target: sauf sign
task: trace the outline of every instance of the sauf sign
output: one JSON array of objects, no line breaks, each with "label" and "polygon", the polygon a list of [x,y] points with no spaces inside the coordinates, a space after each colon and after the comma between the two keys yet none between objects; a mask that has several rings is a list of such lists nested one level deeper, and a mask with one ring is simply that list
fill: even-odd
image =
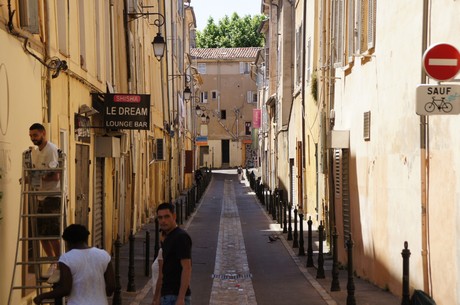
[{"label": "sauf sign", "polygon": [[150,121],[150,95],[138,94],[106,94],[104,101],[105,110],[104,113],[104,127],[111,129],[127,129],[148,130]]}]

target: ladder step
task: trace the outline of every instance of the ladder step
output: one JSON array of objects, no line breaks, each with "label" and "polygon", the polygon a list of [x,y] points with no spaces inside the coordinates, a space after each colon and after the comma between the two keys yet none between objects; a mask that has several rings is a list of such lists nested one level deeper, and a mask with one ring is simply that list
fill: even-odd
[{"label": "ladder step", "polygon": [[51,258],[42,259],[44,260],[34,261],[19,261],[15,264],[18,265],[34,265],[49,264],[53,264],[58,262],[58,260],[56,257],[55,259]]},{"label": "ladder step", "polygon": [[43,195],[61,195],[61,192],[57,191],[37,191],[31,190],[29,191],[23,191],[24,194],[28,194]]},{"label": "ladder step", "polygon": [[29,241],[38,240],[36,241],[45,240],[59,240],[61,239],[60,236],[44,236],[42,237],[22,237],[18,239],[21,241]]},{"label": "ladder step", "polygon": [[[13,286],[12,289],[33,289],[44,288],[48,288],[50,289],[54,287],[52,285],[47,283],[46,285],[39,285],[31,286],[33,285],[27,286]],[[45,281],[44,283],[46,283]]]},{"label": "ladder step", "polygon": [[31,213],[29,214],[21,214],[21,217],[60,217],[61,215],[60,213],[56,213],[52,214],[50,213],[44,214],[46,213],[40,214],[35,213]]}]

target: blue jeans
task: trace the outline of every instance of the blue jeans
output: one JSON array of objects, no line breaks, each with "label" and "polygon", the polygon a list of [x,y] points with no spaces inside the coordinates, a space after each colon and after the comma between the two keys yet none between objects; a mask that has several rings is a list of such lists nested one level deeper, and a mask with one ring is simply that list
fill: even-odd
[{"label": "blue jeans", "polygon": [[[177,296],[175,295],[164,295],[166,296],[161,296],[161,305],[174,305],[176,304]],[[185,299],[185,305],[191,305],[191,298],[190,296],[186,296]]]}]

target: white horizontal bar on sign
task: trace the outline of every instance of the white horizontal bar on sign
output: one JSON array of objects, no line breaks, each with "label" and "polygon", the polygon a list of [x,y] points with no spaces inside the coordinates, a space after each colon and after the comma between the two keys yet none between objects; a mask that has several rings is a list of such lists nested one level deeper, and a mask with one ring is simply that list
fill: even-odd
[{"label": "white horizontal bar on sign", "polygon": [[448,59],[436,58],[432,58],[431,60],[430,58],[428,64],[430,65],[443,66],[457,66],[458,60],[456,59]]}]

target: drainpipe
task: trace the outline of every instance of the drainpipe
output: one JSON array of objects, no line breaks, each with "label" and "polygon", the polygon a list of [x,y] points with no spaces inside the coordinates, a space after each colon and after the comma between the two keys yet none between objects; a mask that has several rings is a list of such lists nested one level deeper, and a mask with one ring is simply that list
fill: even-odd
[{"label": "drainpipe", "polygon": [[[431,285],[431,272],[429,254],[429,208],[428,187],[429,179],[428,175],[429,171],[429,163],[428,159],[429,155],[429,124],[428,117],[421,115],[420,118],[420,150],[421,172],[421,212],[422,254],[423,280],[424,290],[428,295],[432,296]],[[428,34],[428,8],[429,0],[423,0],[422,41],[422,55],[427,48]],[[425,84],[427,80],[427,76],[424,70],[421,68],[421,83]]]},{"label": "drainpipe", "polygon": [[[46,97],[47,118],[42,121],[48,122],[46,123],[51,123],[51,73],[50,69],[46,69],[46,78],[45,83]],[[49,58],[50,50],[50,45],[48,37],[50,33],[50,18],[48,18],[49,2],[50,1],[44,1],[45,8],[44,8],[45,30],[45,42],[44,40],[45,46],[45,54],[44,59],[45,57],[45,63],[48,58]]]},{"label": "drainpipe", "polygon": [[[299,191],[299,198],[303,199],[303,185],[302,176],[305,175],[305,185],[307,182],[305,167],[305,147],[308,147],[305,142],[306,141],[305,130],[305,111],[306,113],[305,104],[305,100],[306,96],[305,92],[306,80],[306,65],[307,67],[306,58],[306,19],[307,1],[303,1],[303,11],[302,24],[303,34],[302,32],[303,40],[302,38],[303,43],[302,50],[304,50],[302,53],[302,85],[301,89],[302,121],[302,152],[301,156],[302,162],[298,162],[302,165],[302,171],[300,177],[301,181],[298,183],[300,184]],[[303,208],[306,214],[308,211],[307,206],[308,208],[308,194],[309,193],[305,192],[305,199],[306,205],[305,210],[302,202],[302,210]]]}]

